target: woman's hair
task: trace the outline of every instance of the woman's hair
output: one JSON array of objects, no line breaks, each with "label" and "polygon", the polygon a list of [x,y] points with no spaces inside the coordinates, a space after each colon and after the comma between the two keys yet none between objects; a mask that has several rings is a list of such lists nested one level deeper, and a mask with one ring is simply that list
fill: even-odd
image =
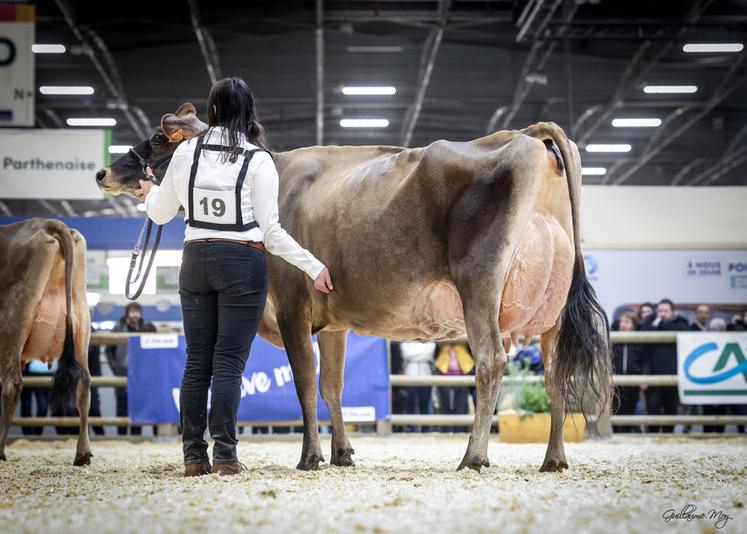
[{"label": "woman's hair", "polygon": [[222,126],[227,130],[229,152],[224,153],[225,157],[233,163],[236,162],[242,150],[239,133],[244,134],[249,142],[263,149],[269,149],[265,137],[265,130],[258,120],[254,98],[248,85],[239,77],[232,77],[219,80],[212,87],[207,100],[208,127]]},{"label": "woman's hair", "polygon": [[635,330],[636,329],[637,330],[640,324],[640,320],[637,314],[633,312],[629,311],[627,311],[620,315],[620,320],[624,317],[629,319],[632,323]]}]

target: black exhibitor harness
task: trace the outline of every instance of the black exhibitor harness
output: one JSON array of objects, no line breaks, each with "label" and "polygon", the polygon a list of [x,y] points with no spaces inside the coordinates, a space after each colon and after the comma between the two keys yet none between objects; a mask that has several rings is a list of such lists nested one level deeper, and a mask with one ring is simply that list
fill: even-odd
[{"label": "black exhibitor harness", "polygon": [[226,176],[225,173],[211,177],[210,187],[197,186],[198,176],[199,159],[203,150],[219,152],[227,152],[230,148],[222,145],[204,144],[204,135],[200,135],[197,140],[189,181],[187,209],[188,213],[186,223],[193,227],[214,230],[243,232],[259,226],[256,222],[250,219],[250,215],[242,210],[242,190],[249,165],[255,153],[267,150],[259,149],[246,150],[242,148],[240,154],[244,159],[237,177]]}]

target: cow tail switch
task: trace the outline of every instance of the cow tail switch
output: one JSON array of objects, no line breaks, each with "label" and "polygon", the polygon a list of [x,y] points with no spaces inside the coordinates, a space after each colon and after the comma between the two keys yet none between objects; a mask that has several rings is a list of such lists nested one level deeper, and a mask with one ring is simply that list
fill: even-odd
[{"label": "cow tail switch", "polygon": [[[553,139],[545,141],[547,147],[556,157],[558,168],[565,169],[572,214],[575,258],[571,285],[566,304],[561,314],[561,321],[557,342],[557,359],[553,369],[555,382],[565,401],[566,411],[571,411],[577,406],[587,415],[587,399],[593,399],[597,408],[606,406],[612,392],[612,380],[611,349],[607,316],[597,298],[594,290],[586,275],[580,243],[579,214],[581,175],[579,160],[572,151],[571,144],[561,128],[551,123],[544,123],[541,128]],[[596,427],[592,424],[592,430],[597,431]]]},{"label": "cow tail switch", "polygon": [[74,342],[72,315],[72,280],[74,252],[72,236],[69,229],[59,221],[49,220],[46,227],[47,231],[55,237],[60,244],[65,263],[65,286],[66,312],[65,335],[62,355],[59,360],[58,369],[55,374],[52,389],[50,395],[50,403],[53,410],[60,411],[65,415],[68,411],[69,407],[73,406],[78,381],[82,375],[82,369],[76,358]]}]

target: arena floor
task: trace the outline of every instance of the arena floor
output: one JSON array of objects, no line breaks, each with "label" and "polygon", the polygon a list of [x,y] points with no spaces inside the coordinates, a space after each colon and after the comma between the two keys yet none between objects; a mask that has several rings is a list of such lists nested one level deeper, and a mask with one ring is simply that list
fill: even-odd
[{"label": "arena floor", "polygon": [[[741,437],[708,439],[624,437],[566,445],[571,469],[561,474],[537,472],[546,446],[502,444],[493,436],[490,448],[491,467],[478,474],[470,471],[454,472],[466,445],[467,435],[422,436],[396,435],[388,438],[354,437],[358,467],[349,469],[325,466],[318,472],[300,472],[293,469],[300,451],[300,440],[241,441],[239,455],[249,471],[234,477],[182,478],[179,443],[93,442],[94,464],[85,468],[73,468],[74,441],[32,442],[17,439],[7,450],[8,462],[0,465],[0,525],[15,532],[204,532],[228,529],[238,532],[532,532],[746,532],[745,485],[747,478],[747,439]],[[663,520],[666,510],[681,511],[688,503],[697,506],[696,514],[716,509],[729,516],[725,524],[717,524],[716,518]],[[325,455],[330,442],[324,441]]]}]

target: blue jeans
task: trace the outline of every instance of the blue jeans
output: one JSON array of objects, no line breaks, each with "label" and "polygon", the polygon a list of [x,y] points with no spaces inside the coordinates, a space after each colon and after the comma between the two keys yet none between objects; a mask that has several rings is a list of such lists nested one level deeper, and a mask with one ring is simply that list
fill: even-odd
[{"label": "blue jeans", "polygon": [[[207,445],[203,435],[207,426],[214,441],[213,458],[215,463],[233,463],[237,461],[236,446],[236,428],[241,388],[241,379],[264,309],[268,284],[267,266],[264,252],[246,245],[222,241],[189,243],[185,245],[179,281],[185,336],[187,344],[187,360],[180,392],[180,414],[185,464],[208,462]],[[210,415],[206,406],[212,378]]]}]

